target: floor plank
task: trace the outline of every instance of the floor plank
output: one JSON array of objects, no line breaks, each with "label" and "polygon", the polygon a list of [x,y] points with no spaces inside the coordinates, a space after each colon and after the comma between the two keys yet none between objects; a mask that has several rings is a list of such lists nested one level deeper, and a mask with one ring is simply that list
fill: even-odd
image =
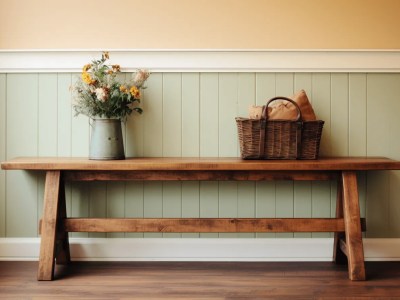
[{"label": "floor plank", "polygon": [[50,282],[38,282],[36,278],[37,262],[0,262],[0,299],[127,299],[344,299],[400,299],[400,262],[366,262],[368,281],[352,282],[347,277],[347,267],[327,262],[185,262],[74,262],[68,267],[56,266],[55,280]]}]

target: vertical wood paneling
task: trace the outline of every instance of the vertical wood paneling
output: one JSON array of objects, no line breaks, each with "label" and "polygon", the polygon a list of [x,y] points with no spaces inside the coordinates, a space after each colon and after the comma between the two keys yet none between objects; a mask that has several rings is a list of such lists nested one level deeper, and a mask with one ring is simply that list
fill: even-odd
[{"label": "vertical wood paneling", "polygon": [[164,157],[177,157],[181,156],[182,140],[181,141],[182,123],[182,97],[181,93],[182,87],[182,78],[180,73],[163,74],[163,107],[162,126],[163,140],[162,148]]},{"label": "vertical wood paneling", "polygon": [[[197,181],[191,181],[189,182],[182,182],[182,193],[181,197],[182,201],[182,217],[187,218],[196,218],[200,217],[200,183]],[[188,238],[192,238],[199,237],[199,233],[182,233],[182,237]]]},{"label": "vertical wood paneling", "polygon": [[[389,150],[390,138],[387,133],[390,131],[390,124],[387,109],[391,104],[392,91],[390,91],[390,75],[367,74],[367,155],[376,155],[389,156]],[[389,232],[389,209],[390,211],[388,189],[390,188],[389,183],[389,174],[386,172],[368,172],[367,183],[368,181],[367,196],[367,221],[368,228],[367,237],[377,237],[385,233],[386,236]]]},{"label": "vertical wood paneling", "polygon": [[[312,182],[312,217],[319,218],[327,218],[331,217],[331,204],[330,206],[331,198],[331,183],[328,181],[322,181],[320,182]],[[331,233],[312,233],[312,237],[316,237],[318,238],[325,237],[329,237]]]},{"label": "vertical wood paneling", "polygon": [[58,107],[57,98],[58,94],[57,87],[58,87],[57,82],[58,79],[57,74],[39,74],[39,83],[38,114],[38,156],[57,156],[57,123]]},{"label": "vertical wood paneling", "polygon": [[[38,107],[38,156],[57,156],[57,116],[58,112],[57,105],[57,74],[39,74],[39,84]],[[43,201],[44,189],[45,173],[37,174],[38,180],[38,216],[41,217],[43,210]],[[50,124],[54,124],[55,126],[49,125]]]},{"label": "vertical wood paneling", "polygon": [[[89,117],[82,115],[75,116],[74,112],[72,113],[71,128],[71,156],[86,157],[89,155]],[[72,80],[74,83],[77,79],[77,76],[73,76]],[[69,90],[69,86],[64,86],[61,88]],[[72,101],[70,98],[68,105],[71,106]]]},{"label": "vertical wood paneling", "polygon": [[[367,80],[367,74],[349,74],[349,156],[367,156]],[[367,185],[365,172],[361,172],[357,174],[359,190],[360,208],[360,213],[362,217],[365,217],[366,209],[366,191]]]},{"label": "vertical wood paneling", "polygon": [[[144,210],[143,208],[145,218],[161,218],[163,215],[163,199],[162,182],[144,182]],[[144,237],[162,237],[162,233],[144,233]]]},{"label": "vertical wood paneling", "polygon": [[[130,218],[142,218],[144,215],[144,186],[143,182],[126,182],[125,201],[125,217]],[[126,233],[126,237],[143,237],[143,233]]]},{"label": "vertical wood paneling", "polygon": [[[275,182],[256,182],[256,217],[267,217],[271,218],[275,217],[275,199],[276,201],[275,194]],[[256,105],[265,105],[268,100],[276,95],[276,77],[274,73],[260,73],[256,75]],[[275,237],[275,233],[257,233],[256,236],[259,237]]]},{"label": "vertical wood paneling", "polygon": [[[400,74],[246,73],[154,73],[150,78],[143,99],[144,114],[130,117],[124,128],[126,156],[239,156],[235,116],[246,116],[249,104],[263,105],[270,98],[276,95],[289,96],[300,89],[305,89],[319,118],[325,121],[321,150],[321,155],[378,155],[400,159],[400,141],[398,137],[400,102]],[[76,183],[67,185],[67,210],[69,216],[112,217],[257,217],[331,217],[335,211],[336,184],[329,182],[283,182],[148,182]],[[0,160],[22,155],[88,156],[89,126],[86,116],[73,117],[69,87],[75,79],[75,74],[0,74]],[[8,172],[0,171],[0,236],[37,236],[37,217],[42,212],[43,176],[28,172]],[[397,198],[400,193],[400,172],[358,173],[361,215],[367,215],[368,237],[400,237],[400,205]],[[162,237],[160,233],[100,234],[89,234],[93,237]],[[218,237],[218,234],[179,234],[163,234],[167,237]],[[326,237],[330,234],[298,233],[294,237]],[[294,234],[255,234],[259,237],[290,237]],[[220,234],[221,237],[254,237],[250,234]],[[73,236],[89,236],[84,232]],[[124,80],[132,74],[122,74]],[[25,142],[21,148],[21,136]]]},{"label": "vertical wood paneling", "polygon": [[[334,73],[336,74],[331,74],[331,134],[330,136],[331,154],[335,156],[349,156],[349,81],[348,74]],[[337,186],[336,182],[331,182],[331,217],[335,217],[336,197]]]},{"label": "vertical wood paneling", "polygon": [[[321,142],[320,151],[320,156],[328,156],[332,154],[331,149],[331,74],[327,73],[318,73],[312,75],[312,88],[311,95],[313,107],[318,118],[325,121]],[[331,217],[331,182],[312,182],[312,217]],[[329,237],[330,233],[312,233],[312,237]]]},{"label": "vertical wood paneling", "polygon": [[[208,218],[218,217],[218,190],[219,182],[203,181],[200,184],[200,217],[205,218],[210,217]],[[200,237],[210,238],[211,237],[218,237],[218,233],[200,233]]]},{"label": "vertical wood paneling", "polygon": [[348,74],[332,74],[331,77],[331,133],[330,138],[331,150],[331,154],[337,156],[348,156],[349,152],[349,133],[349,125],[348,127],[349,119],[349,106],[348,97],[349,93],[348,80]]},{"label": "vertical wood paneling", "polygon": [[391,237],[400,237],[400,206],[399,202],[400,188],[400,171],[390,171],[389,174],[389,206],[390,208],[389,213],[389,217],[390,233]]},{"label": "vertical wood paneling", "polygon": [[[6,122],[7,118],[6,113],[6,101],[7,97],[6,96],[7,76],[4,74],[0,74],[0,161],[6,160]],[[4,237],[6,234],[6,173],[4,170],[0,170],[0,237]]]},{"label": "vertical wood paneling", "polygon": [[[89,153],[89,117],[82,115],[75,116],[75,111],[71,111],[72,97],[71,93],[69,91],[70,86],[67,85],[67,81],[60,82],[59,89],[69,92],[65,96],[64,103],[65,107],[68,105],[71,112],[70,118],[71,130],[69,134],[71,138],[70,150],[71,156],[87,157]],[[89,188],[87,184],[81,183],[71,183],[71,215],[75,217],[89,217]],[[72,233],[71,236],[78,237],[87,237],[88,233]],[[79,74],[72,74],[72,83],[76,82],[79,78]]]},{"label": "vertical wood paneling", "polygon": [[[146,99],[149,99],[143,103],[144,110],[145,112],[143,116],[144,120],[144,155],[151,157],[161,157],[163,154],[163,91],[163,74],[159,73],[152,74],[148,80],[146,92]],[[162,217],[162,182],[145,182],[143,187],[144,203],[143,213],[144,217]],[[145,233],[143,237],[162,237],[162,233]]]},{"label": "vertical wood paneling", "polygon": [[59,74],[58,79],[57,92],[58,90],[57,104],[58,112],[57,116],[58,122],[57,126],[58,140],[57,148],[58,156],[71,156],[71,144],[72,122],[72,117],[71,117],[74,113],[71,106],[71,94],[68,87],[72,85],[72,74]]},{"label": "vertical wood paneling", "polygon": [[[312,187],[311,182],[293,182],[293,216],[297,218],[304,218],[311,217],[311,199]],[[295,73],[294,76],[294,93],[295,93],[302,89],[306,92],[311,103],[313,100],[311,96],[312,88],[312,73]],[[298,238],[302,237],[307,238],[311,237],[311,233],[294,233],[294,237]]]},{"label": "vertical wood paneling", "polygon": [[[276,200],[275,188],[275,184],[272,180],[267,182],[256,182],[256,217],[261,218],[274,218],[276,215],[276,205],[275,198]],[[276,233],[257,233],[256,236],[259,237],[275,237]]]},{"label": "vertical wood paneling", "polygon": [[[236,125],[234,119],[237,115],[238,91],[238,77],[236,73],[224,73],[219,75],[219,127],[219,157],[236,157],[238,150]],[[237,217],[237,182],[219,182],[219,217]],[[234,237],[236,234],[219,233],[219,237]]]},{"label": "vertical wood paneling", "polygon": [[[276,184],[276,206],[275,204],[276,217],[293,217],[294,201],[293,181],[278,181]],[[294,74],[290,73],[277,73],[276,76],[276,95],[290,97],[294,92]],[[282,238],[293,237],[293,233],[277,233],[276,237]]]},{"label": "vertical wood paneling", "polygon": [[201,73],[200,76],[200,156],[205,157],[218,157],[218,147],[219,145],[218,140],[219,125],[218,118],[219,114],[218,109],[218,74],[212,73]]},{"label": "vertical wood paneling", "polygon": [[[196,157],[200,156],[200,73],[183,73],[182,76],[182,156],[187,157]],[[181,190],[182,212],[182,217],[200,217],[200,186],[199,182],[182,182]],[[183,233],[182,237],[190,238],[199,237],[199,233]]]},{"label": "vertical wood paneling", "polygon": [[[293,188],[294,193],[293,216],[296,218],[308,218],[312,216],[312,190],[310,182],[294,182],[294,190]],[[311,233],[294,233],[294,237],[298,238],[302,237],[307,238],[311,237]]]},{"label": "vertical wood paneling", "polygon": [[[400,120],[397,113],[400,112],[400,74],[391,74],[390,87],[393,91],[391,100],[392,106],[389,117],[390,127],[389,135],[390,137],[390,151],[389,156],[394,159],[400,159],[400,140],[399,136]],[[389,193],[389,204],[390,208],[389,213],[389,219],[391,236],[396,237],[400,237],[400,203],[399,199],[400,191],[400,171],[390,171],[389,174],[390,178],[389,185],[390,186]]]},{"label": "vertical wood paneling", "polygon": [[[218,102],[219,92],[219,78],[217,73],[201,73],[200,76],[200,156],[205,157],[217,157],[219,154],[219,119],[219,106]],[[218,217],[218,182],[200,182],[200,188],[199,192],[200,198],[200,217]],[[218,237],[218,233],[203,233],[199,236],[208,238],[213,237]]]},{"label": "vertical wood paneling", "polygon": [[[89,217],[89,185],[85,182],[75,182],[71,187],[71,212],[70,217]],[[88,233],[83,232],[81,233],[71,233],[71,237],[88,237]]]},{"label": "vertical wood paneling", "polygon": [[[6,136],[6,154],[7,158],[22,156],[37,155],[38,151],[38,75],[36,74],[11,74],[7,76],[7,103],[6,107],[7,111]],[[6,236],[11,237],[28,237],[37,235],[37,178],[35,174],[23,171],[7,172],[6,189]]]},{"label": "vertical wood paneling", "polygon": [[[126,138],[124,142],[126,148],[124,153],[128,157],[144,157],[144,114],[152,114],[151,110],[148,112],[144,111],[143,115],[133,112],[126,122]],[[144,194],[144,187],[143,182],[125,182],[125,201],[124,205],[125,209],[124,213],[125,217],[134,218],[138,218],[143,217],[144,203],[143,192]],[[141,103],[137,106],[143,108],[145,103],[153,100],[148,96],[147,89],[143,89]],[[143,233],[126,233],[125,236],[130,237],[143,237]],[[127,82],[132,76],[132,74],[127,74]]]},{"label": "vertical wood paneling", "polygon": [[[106,192],[107,198],[107,217],[116,218],[123,218],[125,215],[125,188],[126,182],[107,182],[106,184],[107,188]],[[124,237],[124,233],[107,233],[107,237],[114,237],[112,238],[120,237]]]},{"label": "vertical wood paneling", "polygon": [[256,104],[259,105],[265,105],[268,100],[276,95],[276,77],[274,73],[257,73],[256,76]]},{"label": "vertical wood paneling", "polygon": [[143,144],[144,150],[145,155],[149,157],[161,157],[163,153],[163,127],[162,129],[163,121],[163,85],[162,74],[158,73],[151,75],[148,80],[146,92],[146,98],[148,101],[143,101],[143,108],[145,112],[142,117],[144,118],[144,140]]},{"label": "vertical wood paneling", "polygon": [[[149,112],[144,111],[143,115],[136,112],[132,112],[132,113],[127,119],[125,124],[126,132],[126,137],[124,141],[125,149],[125,155],[128,157],[142,157],[144,154],[144,114],[148,114]],[[147,93],[148,89],[142,89],[141,94],[142,92],[141,103],[137,105],[143,109],[144,105],[147,101],[152,101],[148,97]],[[126,74],[126,81],[130,81],[133,74],[129,73],[130,74]]]},{"label": "vertical wood paneling", "polygon": [[354,156],[365,156],[367,153],[367,83],[367,78],[366,74],[349,74],[349,155]]},{"label": "vertical wood paneling", "polygon": [[[107,217],[107,185],[100,181],[96,182],[90,183],[89,187],[89,195],[88,199],[89,203],[89,217],[96,218],[94,217],[102,218]],[[89,237],[96,237],[100,238],[105,237],[108,235],[105,233],[89,233]]]},{"label": "vertical wood paneling", "polygon": [[[251,105],[255,105],[256,101],[256,75],[253,73],[239,73],[238,76],[238,97],[237,116],[246,117],[248,116],[248,107]],[[255,217],[256,202],[255,191],[255,186],[256,186],[254,182],[238,182],[237,187],[237,217]],[[240,233],[236,235],[239,237],[255,237],[255,233]],[[240,156],[240,151],[238,147],[237,156]]]},{"label": "vertical wood paneling", "polygon": [[[163,182],[163,199],[162,212],[162,216],[166,218],[172,218],[176,217],[178,218],[182,216],[182,191],[181,182]],[[163,233],[163,237],[169,237],[176,238],[181,237],[181,233]]]},{"label": "vertical wood paneling", "polygon": [[256,75],[253,73],[239,73],[238,76],[238,85],[237,108],[237,112],[236,116],[244,117],[248,117],[248,109],[250,105],[256,105]]},{"label": "vertical wood paneling", "polygon": [[[238,182],[237,196],[238,200],[237,217],[242,218],[252,218],[256,217],[256,198],[255,189],[256,185],[255,182]],[[255,237],[255,233],[241,233],[236,235],[239,237]]]},{"label": "vertical wood paneling", "polygon": [[198,157],[200,154],[200,77],[199,73],[183,73],[182,76],[182,147],[182,156],[187,157]]},{"label": "vertical wood paneling", "polygon": [[[398,74],[367,74],[367,154],[371,156],[377,155],[393,157],[399,159],[399,150],[398,133],[399,123],[398,119],[399,98],[400,90]],[[399,208],[398,193],[396,194],[398,184],[399,185],[397,172],[368,172],[367,177],[368,186],[367,189],[367,224],[369,229],[367,233],[367,237],[391,237],[397,229],[393,229],[398,223],[397,219],[400,215],[398,215]]]},{"label": "vertical wood paneling", "polygon": [[[163,74],[163,157],[180,157],[182,154],[182,74],[178,73]],[[162,187],[162,195],[163,200],[162,213],[163,217],[180,217],[182,212],[181,193],[181,182],[163,182]],[[182,235],[178,233],[164,233],[163,237],[179,237]]]},{"label": "vertical wood paneling", "polygon": [[317,73],[312,75],[312,89],[311,93],[312,103],[314,110],[318,118],[319,119],[324,121],[324,127],[321,140],[320,151],[320,156],[327,156],[331,155],[331,145],[330,141],[331,129],[331,103],[330,99],[331,93],[330,91],[331,87],[331,81],[330,74],[326,73]]},{"label": "vertical wood paneling", "polygon": [[[72,113],[71,100],[71,94],[68,87],[72,85],[72,74],[58,74],[58,79],[57,92],[58,90],[57,105],[58,110],[57,117],[58,122],[57,125],[57,156],[71,156],[71,134],[72,126],[71,126],[73,111]],[[67,183],[65,189],[66,193],[66,197],[67,215],[71,215],[72,208],[71,189],[71,184]]]},{"label": "vertical wood paneling", "polygon": [[219,157],[237,157],[237,129],[234,120],[237,115],[238,91],[238,77],[236,73],[223,73],[219,75],[219,105],[218,109],[219,115],[219,124],[218,128],[219,132]]},{"label": "vertical wood paneling", "polygon": [[[230,218],[228,217],[234,218],[238,216],[238,189],[237,182],[229,181],[225,182],[219,182],[219,211],[218,216],[222,218]],[[237,237],[237,233],[220,233],[218,237]]]}]

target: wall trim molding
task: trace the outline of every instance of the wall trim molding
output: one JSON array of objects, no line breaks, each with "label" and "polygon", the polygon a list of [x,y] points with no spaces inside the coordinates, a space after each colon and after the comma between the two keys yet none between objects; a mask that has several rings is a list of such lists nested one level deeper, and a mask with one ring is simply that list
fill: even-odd
[{"label": "wall trim molding", "polygon": [[[333,238],[285,238],[281,239],[225,238],[217,239],[211,238],[101,238],[70,238],[72,260],[81,261],[332,261]],[[40,238],[0,238],[0,260],[25,261],[38,259]],[[383,239],[364,238],[364,245],[365,261],[400,261],[400,238]]]},{"label": "wall trim molding", "polygon": [[[344,50],[328,49],[298,50],[278,49],[267,50],[263,49],[190,49],[186,50],[172,49],[115,49],[109,51],[111,56],[110,63],[119,63],[125,72],[131,72],[139,68],[147,68],[153,72],[387,72],[385,73],[400,72],[400,49],[388,49],[382,50],[376,49]],[[31,50],[0,50],[0,73],[39,73],[80,72],[83,65],[93,59],[99,58],[102,50],[96,49],[61,49],[57,50],[41,49],[33,49]]]}]

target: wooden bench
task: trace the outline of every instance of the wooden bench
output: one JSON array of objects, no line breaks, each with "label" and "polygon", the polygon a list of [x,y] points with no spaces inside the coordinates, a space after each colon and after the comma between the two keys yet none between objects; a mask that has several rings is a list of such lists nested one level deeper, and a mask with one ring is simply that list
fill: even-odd
[{"label": "wooden bench", "polygon": [[[360,215],[356,171],[377,170],[393,170],[400,169],[400,162],[384,158],[324,158],[304,161],[288,160],[261,161],[257,160],[242,160],[238,158],[135,158],[118,161],[96,161],[80,158],[60,158],[26,157],[13,159],[2,163],[1,168],[7,170],[37,170],[46,172],[43,219],[41,221],[41,241],[38,272],[38,280],[53,280],[54,264],[66,264],[70,262],[68,232],[248,232],[335,232],[333,258],[336,263],[348,262],[349,279],[354,280],[366,280],[362,239],[362,222]],[[333,180],[338,181],[336,212],[336,218],[161,218],[110,218],[106,219],[94,218],[67,218],[66,210],[64,182],[69,181],[172,181],[204,180],[227,181],[302,180]]]}]

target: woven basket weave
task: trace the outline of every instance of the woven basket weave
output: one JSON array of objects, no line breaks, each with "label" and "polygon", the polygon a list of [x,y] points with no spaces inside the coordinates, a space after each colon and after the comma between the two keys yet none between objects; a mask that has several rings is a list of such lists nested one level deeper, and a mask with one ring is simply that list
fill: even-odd
[{"label": "woven basket weave", "polygon": [[[302,121],[301,112],[297,104],[291,99],[284,97],[276,97],[269,100],[263,110],[262,118],[258,119],[236,118],[241,154],[242,159],[318,159],[320,142],[324,121],[319,120],[315,121]],[[290,102],[296,107],[298,114],[296,120],[268,120],[268,107],[271,102],[282,99]]]}]

